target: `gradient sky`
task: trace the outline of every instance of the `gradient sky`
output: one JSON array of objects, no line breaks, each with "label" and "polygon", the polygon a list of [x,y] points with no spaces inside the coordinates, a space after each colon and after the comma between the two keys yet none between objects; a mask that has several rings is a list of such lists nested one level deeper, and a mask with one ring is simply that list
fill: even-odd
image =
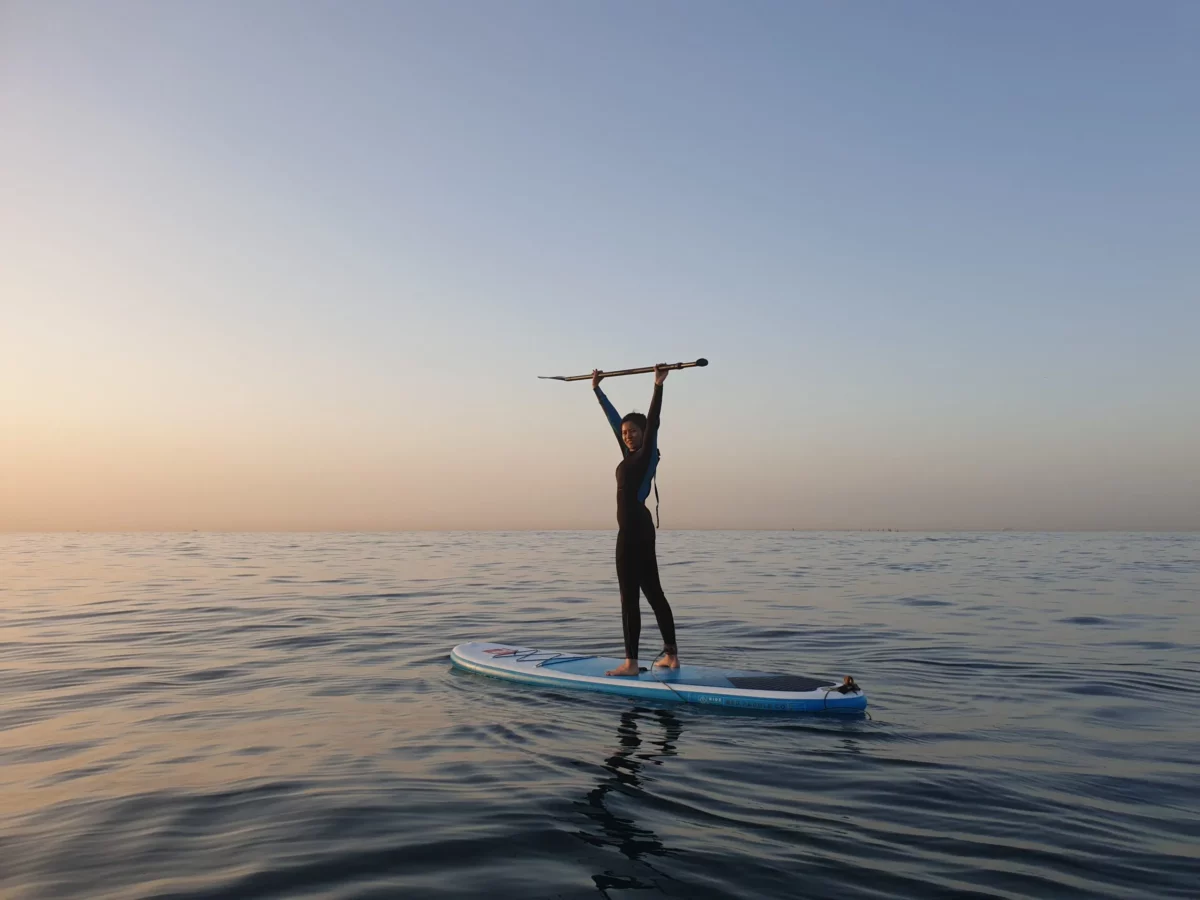
[{"label": "gradient sky", "polygon": [[[587,385],[537,381],[535,376],[708,357],[711,367],[672,374],[666,383],[660,479],[663,528],[1200,529],[1200,5],[1190,2],[1053,4],[670,2],[0,2],[0,530],[614,528],[615,444]],[[647,408],[650,376],[607,382],[618,409]]]}]

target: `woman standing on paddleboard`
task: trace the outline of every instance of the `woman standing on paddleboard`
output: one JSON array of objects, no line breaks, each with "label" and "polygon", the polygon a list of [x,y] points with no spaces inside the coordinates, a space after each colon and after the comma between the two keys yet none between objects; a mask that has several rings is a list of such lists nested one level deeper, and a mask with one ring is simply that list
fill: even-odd
[{"label": "woman standing on paddleboard", "polygon": [[618,534],[616,548],[616,564],[620,593],[626,658],[623,665],[605,673],[612,676],[635,676],[639,674],[638,655],[641,624],[640,609],[640,592],[645,592],[664,640],[663,659],[655,665],[671,668],[679,667],[673,615],[660,583],[655,548],[655,525],[645,504],[658,461],[657,442],[663,387],[668,371],[663,365],[655,366],[655,384],[648,416],[633,412],[621,418],[600,388],[603,372],[593,370],[592,387],[617,437],[623,457],[616,470]]}]

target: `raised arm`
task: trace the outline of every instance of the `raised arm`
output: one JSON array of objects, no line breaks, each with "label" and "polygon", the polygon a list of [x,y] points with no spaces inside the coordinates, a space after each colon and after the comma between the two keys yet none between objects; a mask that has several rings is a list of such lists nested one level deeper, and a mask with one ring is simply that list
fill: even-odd
[{"label": "raised arm", "polygon": [[660,417],[663,393],[663,387],[662,382],[655,382],[652,399],[647,416],[647,429],[643,442],[643,446],[652,447],[656,445],[656,438],[660,423]]},{"label": "raised arm", "polygon": [[596,396],[614,433],[623,454],[626,450],[621,433],[621,416],[613,406],[599,386],[602,375],[594,369],[592,385]]},{"label": "raised arm", "polygon": [[644,461],[647,468],[657,449],[657,432],[659,428],[663,391],[663,383],[667,375],[667,370],[663,369],[656,372],[655,382],[652,399],[647,416],[646,432],[640,447],[636,452],[630,455],[633,460]]}]

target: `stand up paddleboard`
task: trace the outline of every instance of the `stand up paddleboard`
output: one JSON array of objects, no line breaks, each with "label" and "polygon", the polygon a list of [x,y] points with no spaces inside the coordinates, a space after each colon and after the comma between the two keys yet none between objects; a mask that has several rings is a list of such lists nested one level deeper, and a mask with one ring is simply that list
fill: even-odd
[{"label": "stand up paddleboard", "polygon": [[623,664],[619,659],[485,642],[469,642],[454,647],[451,652],[452,663],[463,670],[542,687],[584,690],[659,701],[786,712],[859,712],[867,708],[866,696],[851,678],[840,684],[812,677],[729,670],[704,666],[682,665],[676,670],[645,666],[639,676],[605,676],[605,671]]}]

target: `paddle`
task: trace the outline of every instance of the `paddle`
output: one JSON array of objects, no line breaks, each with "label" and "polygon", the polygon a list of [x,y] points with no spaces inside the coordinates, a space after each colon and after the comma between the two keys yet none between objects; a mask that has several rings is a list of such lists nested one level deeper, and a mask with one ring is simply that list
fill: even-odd
[{"label": "paddle", "polygon": [[[599,373],[606,378],[626,375],[651,373],[657,370],[655,366],[643,367],[612,371]],[[664,364],[663,369],[674,370],[695,367],[704,367],[708,365],[708,359],[700,358],[692,362],[681,362],[673,364]],[[557,380],[567,382],[574,381],[589,380],[594,376],[589,373],[584,375],[570,376],[538,376],[539,379]]]}]

